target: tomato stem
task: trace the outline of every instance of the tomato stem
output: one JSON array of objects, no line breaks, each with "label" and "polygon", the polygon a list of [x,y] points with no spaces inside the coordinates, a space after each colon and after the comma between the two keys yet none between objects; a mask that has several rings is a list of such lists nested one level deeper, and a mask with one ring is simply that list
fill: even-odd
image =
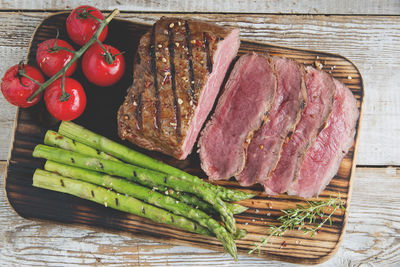
[{"label": "tomato stem", "polygon": [[102,20],[96,17],[91,14],[90,13],[89,11],[87,14],[88,18],[89,17],[96,20],[96,21],[101,22]]},{"label": "tomato stem", "polygon": [[40,86],[28,99],[28,101],[31,101],[38,95],[43,91],[52,83],[56,80],[63,75],[68,68],[78,59],[82,56],[87,49],[97,40],[104,29],[110,22],[115,16],[119,14],[119,10],[115,9],[103,20],[100,21],[98,29],[88,42],[84,45],[77,51],[73,52],[74,56],[73,57],[63,68],[44,83],[40,85]]},{"label": "tomato stem", "polygon": [[25,87],[27,86],[22,83],[22,79],[20,78],[24,77],[41,86],[42,84],[34,79],[27,75],[25,71],[25,66],[22,60],[18,65],[18,70],[17,74],[19,78],[20,84]]},{"label": "tomato stem", "polygon": [[65,47],[59,46],[57,43],[57,42],[59,38],[59,32],[57,28],[57,32],[55,40],[53,47],[50,47],[49,43],[47,43],[48,52],[50,53],[54,53],[60,51],[60,50],[64,50],[73,54],[76,52]]},{"label": "tomato stem", "polygon": [[89,13],[94,11],[96,10],[92,10],[88,11],[88,9],[91,7],[85,7],[83,8],[79,10],[78,9],[77,15],[77,19],[86,19],[90,17],[90,18],[94,19],[99,22],[103,21],[102,20],[96,17]]},{"label": "tomato stem", "polygon": [[107,63],[111,65],[114,62],[116,55],[112,55],[112,53],[106,49],[102,43],[98,39],[97,42],[103,50],[104,51],[104,55],[103,55]]},{"label": "tomato stem", "polygon": [[65,71],[62,76],[62,83],[61,87],[62,91],[62,96],[61,94],[60,101],[62,102],[67,101],[70,97],[70,96],[67,92],[66,94],[65,87]]}]

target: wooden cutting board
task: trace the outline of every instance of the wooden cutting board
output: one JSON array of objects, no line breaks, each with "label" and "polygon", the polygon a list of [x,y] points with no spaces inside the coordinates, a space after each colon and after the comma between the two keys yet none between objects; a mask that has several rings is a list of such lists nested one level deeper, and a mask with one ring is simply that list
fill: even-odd
[{"label": "wooden cutting board", "polygon": [[[181,244],[222,251],[223,249],[218,240],[186,232],[164,225],[157,224],[143,218],[113,210],[97,204],[68,195],[32,187],[32,176],[35,168],[42,168],[44,160],[32,158],[31,154],[36,145],[43,142],[44,135],[47,129],[57,130],[58,122],[51,119],[42,102],[30,109],[18,109],[5,184],[7,196],[10,204],[20,216],[31,219],[42,219],[87,227],[99,227],[100,231],[116,231],[168,243]],[[116,19],[109,24],[109,34],[105,42],[114,46],[123,51],[127,62],[127,70],[125,76],[114,86],[107,88],[98,88],[87,82],[79,69],[73,77],[80,81],[86,90],[88,101],[86,111],[76,122],[96,132],[205,179],[205,174],[201,171],[197,154],[193,153],[184,161],[179,161],[156,152],[145,151],[119,139],[117,133],[116,113],[126,94],[126,90],[132,82],[132,62],[140,38],[151,26],[124,20]],[[326,225],[313,237],[300,231],[289,231],[282,237],[273,237],[270,243],[262,248],[261,253],[253,253],[252,256],[304,264],[316,264],[325,261],[335,253],[339,246],[345,230],[348,212],[337,211],[333,217],[333,225]],[[323,64],[323,69],[348,86],[354,94],[361,114],[363,98],[363,83],[361,75],[355,65],[344,57],[327,53],[275,46],[270,44],[242,41],[239,54],[253,51],[291,58],[307,65]],[[261,186],[239,189],[253,192],[258,195],[254,198],[240,203],[251,208],[246,212],[235,216],[239,228],[245,228],[248,232],[247,238],[237,241],[239,254],[246,254],[253,247],[253,243],[268,235],[268,225],[277,223],[276,219],[282,214],[280,210],[294,207],[298,204],[305,204],[305,199],[284,195],[270,197],[263,193]],[[339,192],[347,210],[350,203],[352,177],[355,167],[355,158],[359,133],[359,119],[354,144],[344,159],[337,174],[318,199],[326,199],[331,196],[336,197]],[[37,46],[40,42],[55,37],[58,28],[61,38],[70,42],[65,30],[65,20],[69,13],[63,12],[48,17],[37,28],[32,38],[27,59],[29,64],[36,65],[35,56]],[[235,180],[217,183],[232,188],[240,188]]]}]

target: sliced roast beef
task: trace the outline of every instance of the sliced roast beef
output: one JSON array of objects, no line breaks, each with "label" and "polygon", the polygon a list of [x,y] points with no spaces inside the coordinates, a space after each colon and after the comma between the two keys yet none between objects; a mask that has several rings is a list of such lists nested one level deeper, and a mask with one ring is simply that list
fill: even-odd
[{"label": "sliced roast beef", "polygon": [[355,132],[355,126],[359,115],[356,100],[350,90],[337,80],[334,80],[336,87],[335,100],[332,112],[327,122],[327,126],[319,134],[316,141],[313,145],[307,152],[304,157],[300,170],[298,178],[290,184],[288,194],[307,198],[308,197],[317,196],[326,186],[338,171],[341,162],[345,155],[353,144]]},{"label": "sliced roast beef", "polygon": [[270,58],[264,55],[250,54],[239,57],[228,79],[223,92],[219,100],[215,111],[211,119],[202,132],[199,141],[199,151],[201,162],[201,166],[210,179],[215,180],[227,179],[241,172],[244,166],[246,155],[246,149],[251,138],[255,130],[259,128],[274,99],[277,84],[275,72]]},{"label": "sliced roast beef", "polygon": [[305,80],[307,96],[307,105],[303,111],[300,120],[293,133],[284,145],[282,151],[280,158],[275,168],[272,172],[270,177],[263,184],[267,193],[273,195],[285,192],[292,181],[297,177],[303,157],[306,151],[314,142],[319,132],[323,129],[328,118],[332,110],[335,90],[335,85],[331,76],[324,72],[307,66],[306,71]]},{"label": "sliced roast beef", "polygon": [[141,40],[138,48],[134,65],[133,82],[123,104],[118,111],[118,128],[120,137],[146,149],[159,151],[179,159],[185,159],[191,151],[200,130],[214,103],[230,63],[236,55],[240,44],[238,29],[227,28],[203,22],[185,20],[174,18],[162,18],[153,25],[151,31],[144,35]]},{"label": "sliced roast beef", "polygon": [[286,58],[273,57],[273,62],[277,71],[277,88],[275,100],[269,112],[268,119],[254,135],[249,145],[245,167],[243,171],[236,177],[240,184],[244,186],[250,186],[257,182],[261,183],[266,180],[270,172],[276,165],[278,161],[283,143],[289,133],[293,131],[295,126],[300,118],[302,108],[305,108],[306,95],[303,79],[303,67],[294,61]]}]

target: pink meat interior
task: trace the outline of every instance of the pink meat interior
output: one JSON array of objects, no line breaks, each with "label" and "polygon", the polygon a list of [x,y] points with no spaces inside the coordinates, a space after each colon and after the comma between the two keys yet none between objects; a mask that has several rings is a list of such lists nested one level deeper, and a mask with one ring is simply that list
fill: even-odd
[{"label": "pink meat interior", "polygon": [[245,160],[245,151],[244,147],[248,137],[252,132],[259,128],[265,113],[273,99],[275,92],[276,80],[269,62],[264,56],[259,56],[254,54],[242,56],[235,65],[222,95],[219,100],[217,107],[212,119],[203,131],[200,143],[200,155],[203,170],[208,174],[209,178],[214,180],[227,179],[241,171],[243,169]]},{"label": "pink meat interior", "polygon": [[337,172],[343,158],[353,144],[355,131],[355,127],[359,114],[357,107],[356,101],[350,90],[335,79],[336,91],[334,106],[326,127],[319,134],[315,143],[307,152],[304,158],[300,171],[298,179],[291,184],[288,190],[288,194],[293,195],[297,195],[303,197],[312,197],[318,195],[327,185]]},{"label": "pink meat interior", "polygon": [[329,115],[332,109],[335,86],[331,77],[326,73],[307,66],[306,70],[308,71],[305,78],[307,93],[307,105],[302,114],[302,116],[294,132],[289,140],[284,146],[280,158],[276,167],[273,171],[272,176],[264,184],[265,189],[268,194],[275,195],[285,192],[292,181],[296,178],[304,155],[306,151],[314,142],[319,130],[323,126]]},{"label": "pink meat interior", "polygon": [[208,79],[204,89],[200,95],[199,102],[194,114],[192,122],[182,146],[182,150],[183,152],[180,159],[185,159],[190,152],[191,152],[200,130],[213,106],[229,66],[236,55],[240,45],[239,35],[240,31],[237,29],[233,29],[231,33],[222,41],[220,41],[213,57],[213,70]]},{"label": "pink meat interior", "polygon": [[277,71],[278,83],[275,100],[269,112],[268,120],[254,135],[248,148],[245,169],[236,177],[242,186],[249,186],[258,182],[262,182],[267,179],[270,170],[274,168],[279,158],[282,145],[290,130],[292,130],[297,122],[303,98],[302,91],[302,74],[298,65],[295,61],[283,58],[274,57],[273,61]]}]

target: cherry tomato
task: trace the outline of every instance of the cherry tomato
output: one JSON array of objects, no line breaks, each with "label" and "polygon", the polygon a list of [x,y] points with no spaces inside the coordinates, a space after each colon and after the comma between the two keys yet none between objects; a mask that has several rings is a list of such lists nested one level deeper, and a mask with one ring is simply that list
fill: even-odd
[{"label": "cherry tomato", "polygon": [[25,72],[25,74],[40,83],[44,83],[45,79],[39,70],[34,67],[28,65],[20,64],[12,67],[8,69],[2,79],[1,86],[1,90],[6,100],[10,103],[17,106],[26,108],[32,106],[37,103],[40,99],[42,94],[40,94],[36,97],[29,103],[27,99],[39,88],[39,85],[33,81],[25,77],[21,77],[18,71],[21,70]]},{"label": "cherry tomato", "polygon": [[[119,50],[109,45],[104,45],[105,49],[110,53],[108,60],[106,53],[98,43],[96,43],[89,48],[84,55],[82,61],[82,70],[87,79],[94,84],[103,87],[112,85],[119,81],[123,75],[125,71],[125,61],[123,56]],[[111,59],[112,63],[108,63]]]},{"label": "cherry tomato", "polygon": [[67,101],[61,101],[62,91],[62,78],[59,79],[52,83],[45,91],[44,99],[48,110],[56,119],[63,120],[67,121],[72,120],[80,116],[83,112],[86,106],[86,95],[83,88],[79,82],[71,78],[67,77],[65,79],[65,91],[70,95]]},{"label": "cherry tomato", "polygon": [[[66,26],[67,32],[70,38],[77,44],[82,46],[91,38],[98,28],[99,22],[94,18],[89,15],[91,15],[101,20],[105,19],[103,14],[96,8],[91,6],[84,5],[79,7],[75,8],[68,17],[66,21]],[[102,42],[106,38],[108,30],[108,26],[106,26],[100,35],[98,39]]]},{"label": "cherry tomato", "polygon": [[[71,45],[67,42],[63,40],[57,39],[49,39],[39,44],[36,54],[36,59],[37,63],[44,74],[50,77],[54,75],[58,72],[73,58],[74,54],[65,50],[56,49],[58,47],[63,47],[68,49],[72,51],[75,51]],[[65,76],[71,76],[75,71],[77,66],[77,62],[74,62],[66,71]],[[56,42],[57,46],[54,48]]]}]

